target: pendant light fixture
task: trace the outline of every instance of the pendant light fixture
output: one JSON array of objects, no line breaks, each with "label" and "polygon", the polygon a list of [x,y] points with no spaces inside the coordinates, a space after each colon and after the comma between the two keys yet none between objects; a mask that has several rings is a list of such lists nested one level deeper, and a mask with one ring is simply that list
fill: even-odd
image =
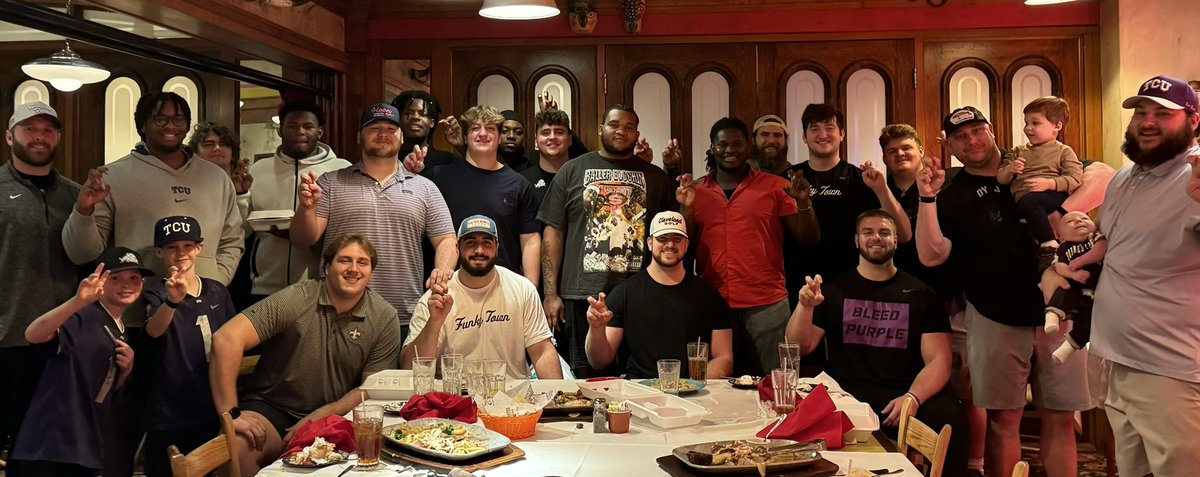
[{"label": "pendant light fixture", "polygon": [[560,12],[554,0],[484,0],[479,11],[480,15],[487,18],[503,20],[531,20],[548,18],[558,15]]},{"label": "pendant light fixture", "polygon": [[[69,40],[66,40],[64,49],[48,57],[36,59],[22,65],[21,69],[29,76],[36,79],[49,82],[55,89],[65,92],[75,91],[83,85],[102,81],[110,77],[110,72],[101,65],[84,60],[70,48]],[[66,4],[67,14],[71,14],[71,2],[67,0]]]}]

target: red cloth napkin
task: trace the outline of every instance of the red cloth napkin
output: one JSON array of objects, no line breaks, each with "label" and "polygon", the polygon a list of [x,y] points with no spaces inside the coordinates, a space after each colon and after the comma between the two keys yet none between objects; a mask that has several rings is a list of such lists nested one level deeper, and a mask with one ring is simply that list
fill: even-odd
[{"label": "red cloth napkin", "polygon": [[401,416],[407,420],[413,420],[427,418],[439,418],[450,419],[467,423],[473,423],[477,421],[477,407],[472,399],[457,396],[442,392],[432,392],[422,395],[413,396],[401,410]]},{"label": "red cloth napkin", "polygon": [[289,450],[283,455],[289,455],[302,450],[313,443],[318,436],[335,445],[336,449],[351,453],[355,452],[354,430],[352,422],[340,416],[332,415],[319,420],[306,423],[297,430],[289,443]]},{"label": "red cloth napkin", "polygon": [[[855,427],[843,412],[837,410],[829,395],[826,387],[820,384],[804,399],[798,402],[795,409],[776,427],[775,422],[762,429],[756,436],[765,439],[770,432],[770,438],[787,439],[802,442],[817,439],[825,439],[828,449],[839,449],[844,447],[843,435]],[[762,387],[759,394],[762,396]]]}]

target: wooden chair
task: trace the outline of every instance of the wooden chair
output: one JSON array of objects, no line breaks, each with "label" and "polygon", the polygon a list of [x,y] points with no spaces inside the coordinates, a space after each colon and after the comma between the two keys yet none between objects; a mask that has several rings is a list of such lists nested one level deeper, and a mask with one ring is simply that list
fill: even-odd
[{"label": "wooden chair", "polygon": [[1029,464],[1024,461],[1018,461],[1015,465],[1012,473],[1012,477],[1029,477]]},{"label": "wooden chair", "polygon": [[940,432],[936,433],[929,427],[909,414],[913,403],[911,398],[904,400],[898,432],[898,451],[908,457],[910,446],[929,462],[929,477],[940,477],[941,475],[952,429],[950,425],[944,425]]},{"label": "wooden chair", "polygon": [[221,415],[221,435],[205,443],[187,455],[183,455],[176,446],[170,445],[168,451],[173,477],[204,477],[216,470],[221,468],[221,475],[232,477],[240,477],[240,469],[237,455],[233,448],[233,443],[237,438],[234,430],[232,417],[227,411]]}]

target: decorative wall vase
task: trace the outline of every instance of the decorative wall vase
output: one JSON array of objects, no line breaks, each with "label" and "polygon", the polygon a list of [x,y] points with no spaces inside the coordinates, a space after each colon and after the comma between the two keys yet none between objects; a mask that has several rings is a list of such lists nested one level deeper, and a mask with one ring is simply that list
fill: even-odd
[{"label": "decorative wall vase", "polygon": [[568,17],[571,31],[576,34],[589,34],[593,32],[598,19],[595,6],[595,0],[572,0],[571,7]]},{"label": "decorative wall vase", "polygon": [[622,0],[624,29],[631,34],[639,33],[642,29],[642,24],[646,8],[645,0]]}]

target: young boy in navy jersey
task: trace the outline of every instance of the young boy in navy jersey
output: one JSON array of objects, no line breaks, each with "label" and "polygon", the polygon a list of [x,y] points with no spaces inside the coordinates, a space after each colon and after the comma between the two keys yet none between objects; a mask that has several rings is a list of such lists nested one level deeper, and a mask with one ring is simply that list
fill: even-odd
[{"label": "young boy in navy jersey", "polygon": [[198,277],[195,268],[196,259],[203,247],[200,225],[196,218],[184,216],[162,218],[155,224],[154,239],[157,255],[168,268],[168,276],[162,284],[151,287],[146,294],[148,320],[145,329],[150,345],[146,348],[151,357],[151,387],[146,411],[145,474],[150,477],[171,476],[171,471],[167,451],[168,446],[175,445],[185,454],[219,434],[219,419],[212,401],[208,378],[211,347],[213,333],[237,313],[227,289],[217,281]]},{"label": "young boy in navy jersey", "polygon": [[9,477],[74,477],[94,477],[102,473],[103,430],[111,425],[111,402],[132,371],[134,352],[126,342],[125,329],[119,317],[142,296],[143,277],[154,275],[134,251],[118,246],[103,253],[94,272],[81,282],[74,297],[36,319],[25,329],[25,337],[32,345],[41,345],[52,355],[48,359],[6,470]]}]

